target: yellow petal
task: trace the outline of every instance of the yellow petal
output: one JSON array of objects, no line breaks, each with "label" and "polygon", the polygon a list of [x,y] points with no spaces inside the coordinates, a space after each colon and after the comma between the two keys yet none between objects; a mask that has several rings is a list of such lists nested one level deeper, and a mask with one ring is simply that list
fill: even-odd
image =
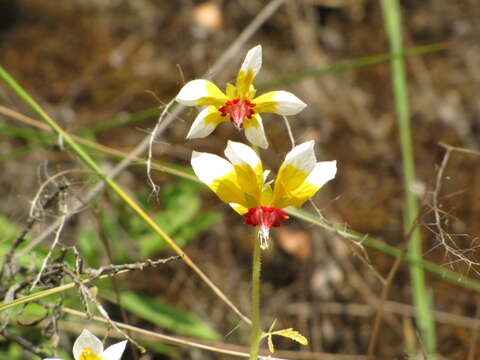
[{"label": "yellow petal", "polygon": [[306,104],[301,101],[298,97],[291,93],[286,91],[273,91],[264,94],[252,100],[252,102],[256,104],[255,111],[260,113],[263,112],[275,113],[286,116],[294,115],[298,113],[305,108]]},{"label": "yellow petal", "polygon": [[277,91],[272,91],[264,94],[252,100],[252,102],[256,105],[254,109],[255,109],[256,112],[260,113],[265,112],[272,113],[276,113],[276,107],[277,103],[274,99],[275,95],[276,95]]},{"label": "yellow petal", "polygon": [[232,164],[234,168],[240,187],[245,194],[245,201],[248,207],[256,207],[261,205],[261,196],[263,181],[263,170],[261,160],[252,148],[244,144],[237,142],[229,141],[225,150],[225,154]]},{"label": "yellow petal", "polygon": [[202,138],[208,136],[216,128],[218,124],[224,121],[227,121],[226,117],[222,117],[220,112],[213,106],[209,106],[200,112],[195,119],[186,137],[187,139]]},{"label": "yellow petal", "polygon": [[229,83],[227,83],[226,90],[226,94],[228,98],[232,99],[237,97],[237,90],[235,86]]},{"label": "yellow petal", "polygon": [[196,79],[198,80],[193,80],[184,85],[177,96],[176,101],[184,105],[189,106],[198,106],[205,105],[220,106],[224,104],[228,99],[226,95],[214,84],[210,81],[201,79]]},{"label": "yellow petal", "polygon": [[273,191],[270,185],[268,184],[264,184],[262,191],[262,198],[261,205],[268,206],[272,206],[272,203]]},{"label": "yellow petal", "polygon": [[295,147],[286,155],[285,159],[280,168],[275,183],[272,202],[274,206],[280,209],[284,208],[294,200],[294,191],[302,185],[308,176],[313,170],[316,164],[316,160],[313,147],[315,142],[309,141]]},{"label": "yellow petal", "polygon": [[191,164],[193,169],[199,180],[206,184],[221,200],[227,203],[236,203],[247,206],[244,194],[238,182],[236,173],[232,165],[226,160],[214,154],[202,153],[194,151],[192,154]]}]

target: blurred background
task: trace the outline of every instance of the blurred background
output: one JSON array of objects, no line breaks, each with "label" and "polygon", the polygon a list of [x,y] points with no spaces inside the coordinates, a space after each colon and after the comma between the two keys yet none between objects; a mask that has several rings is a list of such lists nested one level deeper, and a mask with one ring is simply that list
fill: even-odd
[{"label": "blurred background", "polygon": [[[187,81],[202,77],[269,2],[260,0],[233,1],[73,0],[50,2],[38,0],[0,0],[0,63],[31,94],[66,131],[127,153],[151,133],[163,108]],[[248,49],[260,43],[263,48],[263,66],[255,82],[260,92],[276,89],[290,90],[309,105],[305,110],[289,120],[297,143],[315,139],[317,160],[338,160],[338,175],[313,198],[326,219],[400,248],[404,242],[402,219],[403,200],[402,165],[389,62],[384,58],[372,65],[367,57],[389,54],[380,2],[368,0],[286,0],[276,7],[237,53],[219,70],[208,75],[223,89],[226,82],[233,82]],[[461,261],[441,245],[432,210],[432,199],[445,149],[438,142],[478,151],[480,136],[480,21],[480,4],[474,0],[406,1],[402,1],[404,48],[432,45],[424,54],[410,54],[406,60],[417,180],[415,190],[421,203],[420,225],[425,259],[476,279],[476,243],[480,229],[480,171],[478,154],[452,151],[443,172],[438,198],[443,227],[451,236],[451,244],[473,263]],[[275,318],[279,328],[294,327],[311,341],[304,348],[287,340],[275,339],[278,355],[298,359],[360,359],[366,354],[383,283],[396,259],[378,251],[360,247],[342,236],[293,217],[280,228],[272,230],[271,248],[263,253],[262,322],[266,330]],[[251,228],[242,224],[243,219],[200,184],[155,170],[152,175],[161,192],[152,197],[144,165],[132,164],[117,179],[245,314],[250,312]],[[129,273],[113,281],[98,282],[99,298],[114,319],[150,330],[220,343],[234,344],[248,352],[249,328],[180,260],[158,268]],[[58,138],[2,112],[0,116],[0,210],[5,236],[0,244],[3,256],[27,221],[31,202],[43,182],[59,171],[83,168],[73,153],[62,147]],[[62,230],[61,244],[77,246],[88,267],[166,257],[172,253],[112,192],[104,191],[72,217]],[[467,359],[475,350],[479,294],[433,275],[426,274],[435,314],[439,355],[449,359]],[[376,352],[377,359],[402,359],[416,353],[421,356],[421,345],[413,319],[412,295],[408,267],[402,263],[392,282]],[[175,119],[154,143],[153,158],[161,163],[187,171],[192,150],[222,154],[226,139],[245,141],[244,136],[228,124],[221,124],[209,138],[186,142],[185,136],[199,109],[188,108]],[[275,172],[291,145],[282,117],[264,115],[264,124],[271,147],[261,153],[265,165]],[[131,348],[124,358],[149,359],[221,359],[229,357],[186,347],[179,347],[146,340],[148,354],[134,357]],[[38,344],[50,344],[40,327],[19,326],[18,317],[42,318],[42,304],[25,308],[31,313],[12,315],[11,330]],[[80,319],[61,315],[59,345],[70,358],[69,349],[78,332]],[[94,181],[82,175],[69,174],[67,197],[81,200]],[[0,84],[0,105],[36,119],[31,111],[5,86]],[[28,238],[34,239],[61,214],[55,205],[37,221]],[[0,338],[0,350],[13,359],[34,358],[12,341]],[[90,148],[91,154],[105,170],[114,167],[119,158]],[[52,235],[31,253],[36,272],[48,250]],[[60,300],[74,308],[84,310],[73,289]],[[46,188],[52,193],[66,179]],[[115,305],[117,289],[123,306]],[[303,351],[293,355],[279,350]],[[73,256],[66,255],[67,262],[74,263]]]}]

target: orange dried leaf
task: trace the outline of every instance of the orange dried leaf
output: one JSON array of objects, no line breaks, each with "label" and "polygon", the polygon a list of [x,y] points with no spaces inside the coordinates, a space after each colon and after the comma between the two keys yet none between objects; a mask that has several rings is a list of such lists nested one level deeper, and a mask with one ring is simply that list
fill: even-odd
[{"label": "orange dried leaf", "polygon": [[310,257],[312,248],[311,241],[309,234],[303,231],[292,230],[286,227],[278,229],[277,233],[276,238],[278,244],[284,251],[290,255],[294,256],[297,260],[303,261]]}]

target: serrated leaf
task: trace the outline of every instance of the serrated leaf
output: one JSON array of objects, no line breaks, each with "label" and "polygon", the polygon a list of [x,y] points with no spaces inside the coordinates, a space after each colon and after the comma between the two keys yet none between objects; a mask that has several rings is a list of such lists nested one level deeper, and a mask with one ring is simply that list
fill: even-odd
[{"label": "serrated leaf", "polygon": [[288,338],[297,342],[303,345],[307,345],[308,344],[308,340],[301,334],[297,331],[292,328],[288,328],[288,329],[279,330],[279,331],[272,332],[272,335],[276,335]]}]

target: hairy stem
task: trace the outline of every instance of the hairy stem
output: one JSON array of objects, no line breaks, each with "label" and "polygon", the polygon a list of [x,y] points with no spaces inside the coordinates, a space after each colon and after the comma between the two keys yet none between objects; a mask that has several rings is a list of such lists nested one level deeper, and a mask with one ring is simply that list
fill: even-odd
[{"label": "hairy stem", "polygon": [[250,360],[256,360],[258,357],[260,341],[260,287],[261,265],[261,248],[260,239],[258,235],[258,231],[256,231],[254,241],[254,246],[252,266],[252,314],[251,318],[252,324],[251,340],[250,353]]}]

